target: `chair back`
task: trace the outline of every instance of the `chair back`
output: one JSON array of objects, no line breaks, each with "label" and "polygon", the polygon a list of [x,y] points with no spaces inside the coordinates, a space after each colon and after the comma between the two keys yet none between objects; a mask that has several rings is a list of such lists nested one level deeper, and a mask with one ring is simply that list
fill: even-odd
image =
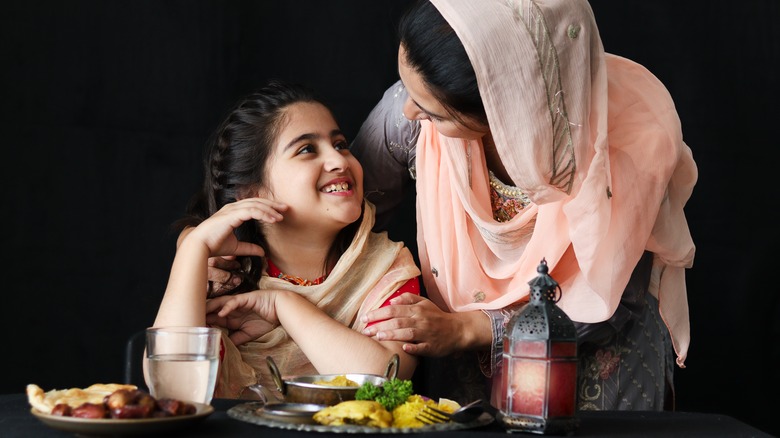
[{"label": "chair back", "polygon": [[145,347],[145,328],[132,334],[126,342],[124,360],[124,383],[136,385],[140,389],[148,392],[148,388],[145,382],[143,374],[143,358]]}]

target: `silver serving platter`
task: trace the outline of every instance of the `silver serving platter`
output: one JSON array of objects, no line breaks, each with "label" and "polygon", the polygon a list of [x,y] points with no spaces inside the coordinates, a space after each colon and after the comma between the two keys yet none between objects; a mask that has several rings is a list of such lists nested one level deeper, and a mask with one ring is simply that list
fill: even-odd
[{"label": "silver serving platter", "polygon": [[486,412],[472,422],[466,423],[442,423],[416,428],[383,428],[355,425],[331,426],[308,423],[302,423],[280,417],[272,417],[264,413],[264,404],[260,402],[250,402],[234,406],[227,411],[228,416],[234,419],[262,426],[282,429],[312,432],[337,433],[397,434],[402,433],[419,433],[471,429],[484,426],[493,422],[494,418],[491,414]]}]

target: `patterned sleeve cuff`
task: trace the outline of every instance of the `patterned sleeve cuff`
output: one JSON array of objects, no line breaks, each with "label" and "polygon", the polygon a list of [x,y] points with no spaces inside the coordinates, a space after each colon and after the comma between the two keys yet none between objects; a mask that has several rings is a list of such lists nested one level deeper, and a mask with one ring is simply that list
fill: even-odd
[{"label": "patterned sleeve cuff", "polygon": [[516,304],[500,309],[485,309],[481,311],[491,319],[492,341],[490,351],[480,351],[478,354],[480,369],[484,376],[490,378],[500,364],[503,351],[503,343],[506,326],[509,320],[515,311],[523,305],[521,304]]}]

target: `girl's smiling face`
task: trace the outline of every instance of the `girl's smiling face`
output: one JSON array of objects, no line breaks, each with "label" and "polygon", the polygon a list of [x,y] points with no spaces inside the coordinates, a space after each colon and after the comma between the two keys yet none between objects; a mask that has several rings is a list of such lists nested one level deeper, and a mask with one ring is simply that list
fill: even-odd
[{"label": "girl's smiling face", "polygon": [[285,108],[274,150],[266,166],[268,189],[260,189],[260,194],[284,203],[289,206],[281,225],[313,227],[320,226],[336,232],[359,219],[362,212],[363,196],[363,170],[357,159],[350,152],[348,143],[329,110],[318,102],[299,102]]}]

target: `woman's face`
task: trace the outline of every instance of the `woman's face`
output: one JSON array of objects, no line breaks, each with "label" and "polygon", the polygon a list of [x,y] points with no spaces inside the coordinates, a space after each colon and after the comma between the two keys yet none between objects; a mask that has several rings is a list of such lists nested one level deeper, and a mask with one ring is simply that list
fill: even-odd
[{"label": "woman's face", "polygon": [[[473,140],[482,138],[489,132],[489,128],[475,121],[466,126],[451,115],[441,103],[431,94],[419,73],[407,64],[404,46],[400,45],[398,54],[399,76],[406,89],[409,96],[403,107],[404,116],[411,120],[430,120],[436,127],[438,132],[447,137]],[[459,115],[459,119],[469,121],[468,117]]]},{"label": "woman's face", "polygon": [[350,153],[348,143],[328,109],[321,104],[312,102],[301,102],[289,106],[285,111],[285,117],[272,154],[267,164],[268,191],[260,190],[260,196],[265,195],[288,205],[288,210],[279,226],[302,226],[309,230],[315,226],[325,227],[329,231],[337,231],[358,220],[362,212],[363,196],[363,170],[356,158]]}]

